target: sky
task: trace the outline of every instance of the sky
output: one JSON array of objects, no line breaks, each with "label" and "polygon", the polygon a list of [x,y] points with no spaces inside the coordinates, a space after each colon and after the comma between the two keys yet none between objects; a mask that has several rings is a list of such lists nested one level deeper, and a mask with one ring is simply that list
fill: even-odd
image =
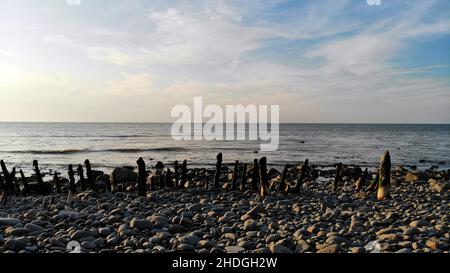
[{"label": "sky", "polygon": [[91,122],[169,122],[172,107],[179,104],[193,105],[194,97],[201,96],[205,104],[280,105],[280,122],[321,123],[450,123],[450,0],[381,0],[381,5],[369,5],[366,0],[293,1],[281,0],[204,1],[84,0],[0,0],[0,121]]}]

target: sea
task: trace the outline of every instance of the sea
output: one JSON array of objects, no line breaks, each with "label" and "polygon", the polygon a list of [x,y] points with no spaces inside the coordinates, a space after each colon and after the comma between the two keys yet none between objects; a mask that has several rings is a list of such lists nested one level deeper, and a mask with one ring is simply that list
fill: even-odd
[{"label": "sea", "polygon": [[169,166],[176,160],[180,161],[187,160],[190,167],[211,167],[215,165],[217,153],[222,152],[224,164],[234,164],[235,160],[251,163],[256,158],[267,156],[269,166],[281,169],[284,164],[299,164],[307,158],[312,165],[330,167],[339,162],[346,164],[372,168],[376,167],[383,152],[389,149],[393,165],[416,166],[419,170],[436,166],[441,169],[450,169],[450,125],[432,124],[425,125],[417,124],[279,124],[279,147],[276,151],[260,152],[261,141],[242,140],[238,141],[175,140],[171,135],[172,123],[0,123],[0,159],[4,160],[8,168],[16,167],[22,169],[26,173],[32,173],[32,162],[37,159],[43,170],[55,170],[65,174],[68,164],[78,165],[89,159],[93,169],[109,172],[115,167],[128,166],[135,166],[137,158],[142,157],[151,169],[159,160]]}]

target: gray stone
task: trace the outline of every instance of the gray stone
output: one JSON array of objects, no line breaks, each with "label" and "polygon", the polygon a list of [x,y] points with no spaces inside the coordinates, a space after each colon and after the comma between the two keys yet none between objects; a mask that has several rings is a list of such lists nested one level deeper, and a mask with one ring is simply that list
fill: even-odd
[{"label": "gray stone", "polygon": [[0,227],[9,226],[14,226],[22,222],[19,219],[15,218],[0,218]]},{"label": "gray stone", "polygon": [[180,244],[177,248],[178,251],[183,252],[193,252],[195,251],[195,247],[189,244]]},{"label": "gray stone", "polygon": [[225,247],[226,252],[229,253],[241,253],[245,251],[245,248],[238,246],[229,246]]},{"label": "gray stone", "polygon": [[257,222],[255,220],[251,219],[244,221],[244,231],[253,231],[257,230]]},{"label": "gray stone", "polygon": [[71,235],[71,240],[77,241],[78,240],[89,237],[96,237],[96,234],[90,231],[78,230]]},{"label": "gray stone", "polygon": [[22,250],[26,247],[27,244],[22,240],[16,239],[8,239],[4,242],[4,246],[3,246],[5,250],[10,250],[16,252],[18,252]]},{"label": "gray stone", "polygon": [[146,230],[151,229],[153,228],[153,224],[148,220],[144,219],[133,218],[130,223],[130,227],[132,228],[136,228],[140,230]]}]

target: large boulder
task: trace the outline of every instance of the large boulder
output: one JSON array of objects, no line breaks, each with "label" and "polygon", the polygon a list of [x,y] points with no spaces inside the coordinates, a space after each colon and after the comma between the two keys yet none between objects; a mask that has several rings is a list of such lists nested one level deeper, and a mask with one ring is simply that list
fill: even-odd
[{"label": "large boulder", "polygon": [[[129,168],[128,168],[122,167],[124,168],[115,168],[112,172],[110,176],[110,181],[114,188],[117,184],[122,183],[133,182],[137,182],[138,174]],[[115,189],[113,188],[113,190],[117,190]]]},{"label": "large boulder", "polygon": [[447,182],[447,183],[443,181],[439,181],[435,179],[429,179],[428,182],[432,190],[438,193],[441,193],[449,189],[450,187],[450,183]]},{"label": "large boulder", "polygon": [[424,172],[416,171],[410,171],[405,175],[404,180],[407,182],[426,181],[428,178],[428,174]]}]

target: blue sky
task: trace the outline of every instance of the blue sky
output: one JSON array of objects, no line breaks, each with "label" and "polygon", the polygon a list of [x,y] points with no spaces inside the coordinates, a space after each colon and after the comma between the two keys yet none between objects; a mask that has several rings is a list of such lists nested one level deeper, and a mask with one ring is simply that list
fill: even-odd
[{"label": "blue sky", "polygon": [[365,0],[295,1],[274,0],[230,1],[195,1],[81,0],[78,6],[75,0],[0,0],[0,121],[170,121],[171,108],[177,104],[193,104],[193,96],[203,96],[205,103],[224,104],[279,104],[282,122],[450,123],[450,1],[382,0],[381,6],[369,6]]}]

